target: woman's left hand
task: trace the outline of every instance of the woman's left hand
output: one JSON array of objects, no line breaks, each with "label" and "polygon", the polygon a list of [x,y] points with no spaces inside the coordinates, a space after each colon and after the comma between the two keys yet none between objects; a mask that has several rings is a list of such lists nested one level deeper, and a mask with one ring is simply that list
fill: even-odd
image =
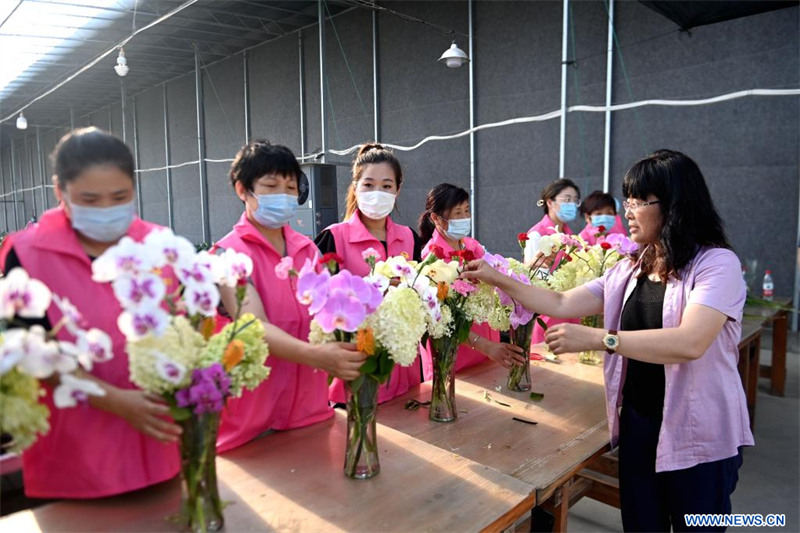
[{"label": "woman's left hand", "polygon": [[601,329],[589,327],[577,324],[565,323],[552,326],[548,328],[545,334],[545,341],[550,351],[557,355],[565,353],[572,353],[587,350],[604,350],[605,348],[602,341],[605,331]]},{"label": "woman's left hand", "polygon": [[513,366],[522,366],[526,362],[523,351],[520,347],[507,343],[494,342],[487,339],[482,339],[478,349],[489,358],[505,368],[510,368]]}]

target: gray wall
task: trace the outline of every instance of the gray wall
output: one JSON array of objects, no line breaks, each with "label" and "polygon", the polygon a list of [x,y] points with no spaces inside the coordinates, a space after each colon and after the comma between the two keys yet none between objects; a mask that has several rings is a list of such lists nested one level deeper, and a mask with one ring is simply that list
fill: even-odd
[{"label": "gray wall", "polygon": [[[702,107],[647,107],[613,113],[611,192],[619,197],[624,170],[646,153],[664,146],[686,152],[700,164],[741,259],[759,259],[758,270],[773,269],[778,293],[791,292],[798,224],[800,113],[798,97],[750,97]],[[673,23],[636,2],[616,2],[618,52],[614,61],[613,102],[622,103],[647,99],[687,99],[708,97],[751,88],[779,88],[800,86],[800,9],[792,8],[693,29],[690,34],[678,32]],[[551,112],[560,106],[561,2],[517,2],[475,1],[475,111],[477,124]],[[410,146],[428,135],[455,133],[468,128],[468,69],[447,69],[435,61],[449,45],[449,37],[423,25],[379,13],[379,111],[380,141]],[[477,222],[479,240],[494,251],[510,255],[518,253],[515,236],[542,217],[535,203],[542,188],[558,176],[559,121],[555,120],[485,130],[476,134]],[[352,10],[326,23],[327,147],[339,150],[373,138],[372,31],[370,11]],[[301,140],[298,35],[294,33],[249,51],[251,136],[285,144],[299,154]],[[205,68],[203,75],[207,158],[230,159],[245,140],[242,54]],[[469,187],[469,140],[465,138],[429,143],[412,152],[398,151],[406,177],[395,218],[414,227],[428,189],[443,181]],[[577,64],[569,69],[569,104],[603,105],[605,95],[606,12],[603,2],[572,2],[570,54]],[[566,174],[578,182],[584,195],[603,186],[603,113],[570,113],[568,117]],[[194,74],[167,83],[172,164],[197,160]],[[165,166],[162,87],[136,95],[140,169]],[[314,26],[303,31],[306,153],[321,147],[318,30]],[[175,229],[196,242],[202,241],[198,168],[196,164],[172,170]],[[228,162],[207,163],[212,240],[222,237],[238,217],[242,209],[227,180]],[[1,192],[41,184],[36,152],[31,170],[29,150],[35,150],[35,133],[15,134],[16,182],[12,182],[9,138],[4,138],[0,150]],[[390,2],[389,8],[467,34],[467,2]],[[166,171],[141,172],[143,218],[167,225]],[[20,220],[14,223],[12,202],[2,203],[0,229],[14,229],[41,208],[41,194],[20,194]],[[76,125],[93,124],[122,134],[121,106],[113,105],[76,119]],[[348,164],[352,156],[327,158],[338,164],[340,207],[350,180]],[[63,130],[42,132],[42,150],[49,154]],[[129,101],[126,132],[132,145],[132,118]],[[457,43],[466,50],[467,37],[457,36]],[[52,173],[47,160],[44,175]]]}]

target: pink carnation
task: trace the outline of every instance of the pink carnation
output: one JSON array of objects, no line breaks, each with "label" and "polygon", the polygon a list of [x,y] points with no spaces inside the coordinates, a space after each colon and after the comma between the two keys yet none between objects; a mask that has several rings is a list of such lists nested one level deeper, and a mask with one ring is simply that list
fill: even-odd
[{"label": "pink carnation", "polygon": [[381,258],[379,254],[375,249],[370,247],[362,252],[362,257],[365,261],[371,258],[377,259]]},{"label": "pink carnation", "polygon": [[293,261],[291,257],[284,257],[275,267],[275,274],[278,279],[284,280],[288,279],[290,273],[293,269]]},{"label": "pink carnation", "polygon": [[458,279],[452,283],[452,289],[463,296],[467,296],[471,293],[477,290],[477,287],[471,283],[465,280]]}]

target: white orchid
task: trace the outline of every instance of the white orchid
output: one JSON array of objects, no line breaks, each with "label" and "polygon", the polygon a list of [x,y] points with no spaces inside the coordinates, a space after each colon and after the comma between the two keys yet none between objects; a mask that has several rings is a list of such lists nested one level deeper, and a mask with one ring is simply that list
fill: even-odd
[{"label": "white orchid", "polygon": [[77,341],[76,345],[81,352],[88,355],[94,363],[103,363],[113,359],[113,347],[111,337],[105,332],[96,328],[92,328],[87,331],[79,331],[77,335]]},{"label": "white orchid", "polygon": [[175,235],[170,229],[166,228],[150,232],[144,239],[143,244],[149,249],[154,251],[156,255],[154,267],[161,267],[165,265],[169,265],[174,267],[187,261],[194,257],[196,251],[194,245],[187,239],[183,237]]},{"label": "white orchid", "polygon": [[89,396],[105,396],[105,390],[92,380],[78,378],[72,375],[67,374],[63,374],[60,379],[60,383],[56,388],[53,394],[53,400],[56,407],[61,408],[75,407],[80,403],[87,401]]},{"label": "white orchid", "polygon": [[187,286],[183,296],[187,311],[191,315],[200,314],[207,317],[212,317],[217,315],[217,307],[220,301],[220,295],[217,286],[213,284],[204,284],[202,285],[191,285]]},{"label": "white orchid", "polygon": [[19,348],[22,343],[22,338],[27,332],[23,329],[18,329],[14,328],[5,332],[0,337],[0,363],[0,377],[15,367],[24,356],[24,352]]},{"label": "white orchid", "polygon": [[182,364],[170,358],[161,352],[153,349],[151,353],[155,361],[155,367],[159,376],[166,381],[175,385],[180,384],[186,373],[186,367]]},{"label": "white orchid", "polygon": [[230,287],[234,287],[238,284],[240,280],[245,280],[252,274],[253,268],[253,263],[251,258],[246,255],[229,248],[223,254],[216,256],[210,256],[215,258],[212,264],[212,269],[215,281],[218,284]]},{"label": "white orchid", "polygon": [[156,250],[125,236],[120,240],[118,244],[108,249],[92,263],[93,280],[97,282],[107,282],[112,281],[122,276],[136,276],[151,271],[159,261],[160,254]]},{"label": "white orchid", "polygon": [[38,280],[30,278],[27,272],[22,268],[17,267],[11,270],[8,275],[0,279],[0,319],[7,319],[17,316],[25,318],[36,318],[44,316],[51,302],[52,294],[45,284]]},{"label": "white orchid", "polygon": [[560,240],[557,236],[545,235],[541,236],[536,245],[536,250],[545,256],[550,256],[553,252],[554,248],[560,244]]},{"label": "white orchid", "polygon": [[65,297],[61,297],[54,293],[52,296],[53,301],[61,312],[64,325],[68,331],[75,335],[80,329],[80,325],[84,320],[82,315],[78,310],[75,305],[71,303],[69,299]]},{"label": "white orchid", "polygon": [[372,274],[364,278],[364,281],[375,288],[381,293],[385,293],[388,288],[390,284],[390,279],[385,276],[378,274]]},{"label": "white orchid", "polygon": [[158,276],[152,273],[144,273],[133,277],[121,277],[116,279],[112,284],[113,289],[116,297],[124,309],[130,310],[158,305],[164,297],[166,292],[166,287],[162,279]]},{"label": "white orchid", "polygon": [[124,312],[119,316],[117,323],[120,330],[129,341],[135,341],[145,337],[151,334],[157,337],[161,336],[169,324],[170,320],[170,315],[159,307],[152,306]]},{"label": "white orchid", "polygon": [[4,333],[3,353],[15,357],[18,353],[22,354],[18,364],[21,370],[29,375],[38,379],[48,378],[54,373],[66,373],[74,371],[77,367],[77,360],[66,351],[61,350],[59,343],[47,339],[46,332],[40,325],[34,325],[28,330],[10,330]]},{"label": "white orchid", "polygon": [[206,252],[202,252],[192,257],[188,257],[181,263],[174,268],[176,274],[181,283],[186,286],[197,285],[206,285],[214,282],[213,266],[218,258]]}]

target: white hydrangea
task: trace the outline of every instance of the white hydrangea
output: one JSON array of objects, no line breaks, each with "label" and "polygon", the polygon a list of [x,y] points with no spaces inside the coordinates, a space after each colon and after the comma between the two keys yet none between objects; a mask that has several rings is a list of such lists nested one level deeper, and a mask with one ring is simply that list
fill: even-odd
[{"label": "white hydrangea", "polygon": [[475,323],[484,323],[488,321],[494,307],[495,301],[495,291],[493,287],[485,283],[478,283],[478,290],[469,294],[464,305],[464,311],[468,319]]},{"label": "white hydrangea", "polygon": [[333,342],[336,340],[335,336],[333,332],[329,333],[324,332],[322,328],[315,320],[311,320],[310,329],[308,340],[310,344],[324,344],[329,342]]},{"label": "white hydrangea", "polygon": [[415,291],[410,288],[395,288],[387,293],[377,311],[368,317],[366,321],[367,326],[372,328],[375,341],[386,349],[395,363],[401,366],[410,366],[417,357],[418,345],[426,330],[426,318],[428,314]]},{"label": "white hydrangea", "polygon": [[432,338],[442,338],[450,335],[453,331],[453,319],[451,309],[446,305],[442,305],[440,308],[440,319],[438,320],[431,316],[430,315],[426,316],[426,320],[428,333]]}]

